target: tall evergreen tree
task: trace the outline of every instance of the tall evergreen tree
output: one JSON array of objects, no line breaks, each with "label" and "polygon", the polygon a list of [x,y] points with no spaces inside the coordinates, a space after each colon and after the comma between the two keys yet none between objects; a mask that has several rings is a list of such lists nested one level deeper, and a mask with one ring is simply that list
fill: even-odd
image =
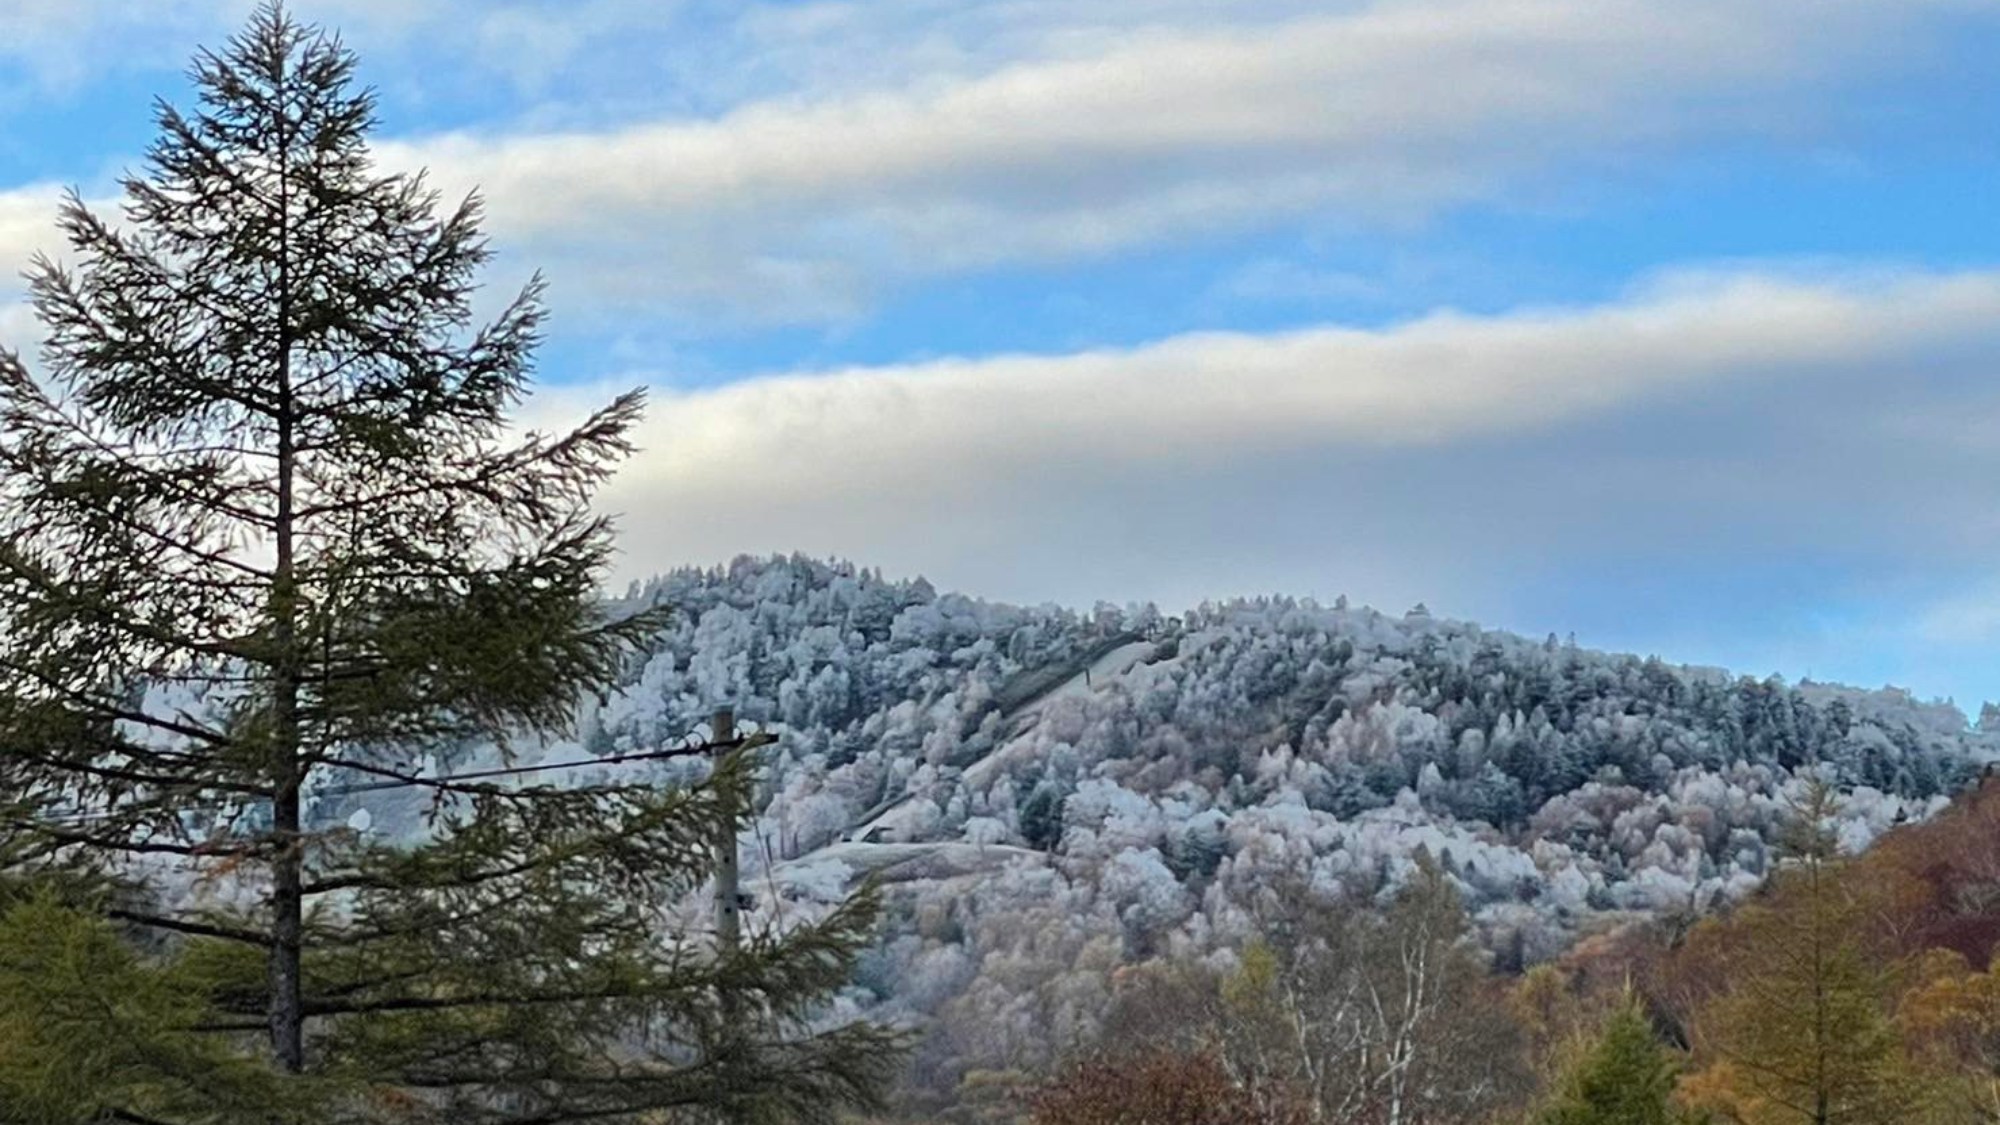
[{"label": "tall evergreen tree", "polygon": [[[671,922],[675,906],[705,879],[714,841],[746,815],[746,764],[728,760],[698,787],[427,782],[428,768],[469,744],[509,745],[565,731],[580,695],[603,688],[658,618],[601,616],[597,585],[611,549],[610,526],[588,510],[593,491],[626,452],[642,398],[626,393],[568,433],[510,438],[507,415],[525,394],[544,315],[537,280],[483,325],[472,317],[476,277],[489,258],[476,198],[447,207],[421,178],[377,170],[365,142],[376,113],[347,49],[272,5],[192,70],[200,103],[187,113],[163,104],[144,172],[125,178],[122,225],[70,196],[60,210],[68,261],[38,260],[29,283],[47,338],[38,372],[7,355],[0,370],[0,781],[27,810],[13,819],[19,864],[98,870],[126,881],[128,892],[99,899],[119,921],[173,942],[176,970],[204,999],[182,1029],[239,1046],[261,1034],[277,1069],[346,1092],[313,1120],[366,1119],[388,1104],[450,1113],[451,1121],[634,1120],[661,1108],[719,1107],[737,1119],[818,1120],[873,1097],[890,1041],[879,1029],[813,1025],[818,1005],[841,983],[870,913],[860,900],[822,922],[715,952]],[[403,848],[310,824],[313,791],[362,781],[428,787],[436,805],[428,839]]]},{"label": "tall evergreen tree", "polygon": [[1864,920],[1858,901],[1839,877],[1841,862],[1831,824],[1838,800],[1830,784],[1815,777],[1795,806],[1785,834],[1787,865],[1774,876],[1768,903],[1747,907],[1730,921],[1738,947],[1727,968],[1733,987],[1706,1009],[1696,1021],[1698,1045],[1714,1062],[1691,1081],[1701,1100],[1753,1125],[1890,1125],[1918,1119],[1919,1100],[1886,1008],[1891,979],[1862,946]]},{"label": "tall evergreen tree", "polygon": [[1537,1125],[1670,1125],[1677,1119],[1671,1103],[1676,1069],[1637,1003],[1628,998],[1584,1051],[1568,1067],[1559,1082],[1555,1099],[1537,1117]]},{"label": "tall evergreen tree", "polygon": [[202,1017],[209,1004],[199,983],[178,975],[172,963],[143,957],[108,923],[66,904],[50,885],[0,885],[0,1119],[15,1125],[79,1125],[104,1121],[264,1121],[311,1110],[312,1091],[215,1037],[187,1035],[182,1028]]}]

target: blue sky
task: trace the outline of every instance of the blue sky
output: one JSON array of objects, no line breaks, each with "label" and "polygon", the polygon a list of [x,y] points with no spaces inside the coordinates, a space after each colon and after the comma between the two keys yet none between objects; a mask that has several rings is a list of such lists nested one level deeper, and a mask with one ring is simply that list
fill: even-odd
[{"label": "blue sky", "polygon": [[[900,0],[767,4],[672,0],[299,0],[297,13],[340,28],[382,96],[381,159],[488,195],[499,290],[543,268],[557,314],[533,417],[554,424],[624,385],[656,388],[642,453],[605,496],[624,521],[624,577],[753,550],[837,554],[993,597],[1083,603],[1286,591],[1439,613],[1741,671],[1902,686],[1973,709],[2000,694],[2000,81],[2000,2],[1984,0]],[[241,0],[17,0],[0,11],[0,268],[44,247],[59,186],[102,198],[150,137],[150,98],[183,99],[185,60],[243,19]],[[14,293],[0,293],[0,334],[18,347],[34,336]]]}]

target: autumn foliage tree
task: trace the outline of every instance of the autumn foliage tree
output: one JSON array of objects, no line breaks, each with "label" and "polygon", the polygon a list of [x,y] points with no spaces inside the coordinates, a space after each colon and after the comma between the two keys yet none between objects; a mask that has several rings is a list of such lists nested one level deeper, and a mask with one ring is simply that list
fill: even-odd
[{"label": "autumn foliage tree", "polygon": [[1524,1099],[1530,1087],[1519,1031],[1470,936],[1464,907],[1448,876],[1434,863],[1423,861],[1379,904],[1359,890],[1342,902],[1314,902],[1303,892],[1240,953],[1234,969],[1219,973],[1191,966],[1166,966],[1127,975],[1107,1014],[1101,1048],[1114,1054],[1135,1049],[1212,1055],[1255,1111],[1279,1117],[1302,1110],[1311,1121],[1382,1125],[1436,1125],[1477,1122]]},{"label": "autumn foliage tree", "polygon": [[[1710,1121],[1720,1125],[1933,1125],[2000,1121],[2000,782],[1989,781],[1925,822],[1897,827],[1860,855],[1843,855],[1831,833],[1837,791],[1823,778],[1800,787],[1779,866],[1759,891],[1691,926],[1643,918],[1583,940],[1560,957],[1505,982],[1506,1012],[1491,1005],[1500,984],[1457,934],[1448,882],[1432,867],[1381,902],[1354,897],[1334,907],[1299,906],[1271,918],[1229,971],[1159,963],[1122,971],[1104,1022],[1104,1046],[1212,1055],[1255,1108],[1293,1098],[1315,1122],[1476,1121],[1492,1125]],[[1416,1101],[1360,1096],[1381,1089],[1379,1063],[1399,1060],[1421,1069]],[[1449,982],[1436,992],[1413,983],[1442,964]],[[1384,1019],[1390,1013],[1427,1013],[1424,1018]]]},{"label": "autumn foliage tree", "polygon": [[1918,1057],[1927,1065],[1937,1100],[1950,1111],[1976,1122],[2000,1122],[2000,965],[1977,970],[1956,950],[1935,949],[1920,958],[1913,971],[1916,981],[1899,1006],[1899,1022]]},{"label": "autumn foliage tree", "polygon": [[1773,879],[1764,900],[1744,907],[1726,926],[1712,925],[1695,935],[1690,944],[1713,943],[1724,947],[1715,959],[1727,987],[1696,1015],[1697,1047],[1708,1065],[1690,1080],[1690,1096],[1733,1119],[1756,1125],[1890,1125],[1913,1120],[1921,1100],[1887,1009],[1893,994],[1893,974],[1864,943],[1868,927],[1855,886],[1843,878],[1843,864],[1829,826],[1837,801],[1831,784],[1815,778],[1797,802],[1786,841],[1787,865]]},{"label": "autumn foliage tree", "polygon": [[1073,1065],[1034,1098],[1030,1119],[1031,1125],[1305,1125],[1310,1119],[1303,1107],[1274,1107],[1237,1084],[1212,1052],[1152,1049],[1121,1056],[1098,1056]]}]

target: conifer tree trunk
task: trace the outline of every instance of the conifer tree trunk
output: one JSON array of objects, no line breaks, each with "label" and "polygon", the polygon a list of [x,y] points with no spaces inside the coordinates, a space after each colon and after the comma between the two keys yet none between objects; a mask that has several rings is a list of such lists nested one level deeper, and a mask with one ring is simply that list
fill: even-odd
[{"label": "conifer tree trunk", "polygon": [[[300,798],[297,709],[298,688],[295,663],[286,658],[274,676],[273,733],[271,741],[272,805],[272,836],[277,853],[273,861],[271,902],[273,927],[269,966],[271,1043],[279,1065],[290,1072],[304,1070],[302,972],[303,908],[303,843]],[[294,644],[293,631],[282,624],[289,620],[289,594],[281,588],[278,598],[280,625],[273,634],[282,654]],[[286,563],[279,563],[281,575]]]},{"label": "conifer tree trunk", "polygon": [[[291,364],[292,256],[290,221],[291,189],[291,129],[283,96],[278,103],[275,162],[279,170],[276,209],[277,296],[272,359],[276,378],[274,564],[272,583],[272,628],[273,656],[271,766],[273,793],[273,835],[277,851],[272,876],[273,941],[269,966],[271,1042],[279,1065],[289,1072],[302,1072],[305,1062],[302,980],[303,903],[303,843],[300,802],[301,778],[298,716],[300,663],[297,657],[297,593],[295,523],[296,438]],[[272,62],[282,92],[287,59],[282,51]]]}]

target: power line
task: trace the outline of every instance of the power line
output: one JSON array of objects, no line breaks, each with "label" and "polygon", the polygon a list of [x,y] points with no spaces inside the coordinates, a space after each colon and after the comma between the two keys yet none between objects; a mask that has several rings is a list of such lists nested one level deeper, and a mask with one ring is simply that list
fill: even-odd
[{"label": "power line", "polygon": [[[778,735],[762,730],[722,740],[687,741],[662,749],[546,763],[482,769],[432,777],[393,774],[379,781],[312,789],[310,795],[317,798],[409,788],[427,788],[442,792],[462,790],[495,793],[505,791],[488,787],[477,789],[463,783],[571,769],[696,757],[709,757],[739,749],[755,749],[778,742]],[[81,823],[115,818],[118,813],[98,811],[39,815],[35,820],[47,823]],[[386,767],[349,761],[329,760],[318,764],[328,767],[390,775]],[[185,807],[184,812],[222,812],[251,802],[226,805],[196,804]],[[200,782],[190,780],[190,787],[199,788]]]},{"label": "power line", "polygon": [[[664,749],[559,762],[478,770],[432,778],[409,776],[391,778],[376,782],[320,788],[312,791],[314,796],[334,796],[415,787],[450,789],[462,782],[594,766],[706,756],[738,749],[752,749],[777,742],[777,735],[761,732],[724,740],[687,743]],[[344,761],[327,761],[323,765],[369,772],[382,772],[382,768]]]}]

